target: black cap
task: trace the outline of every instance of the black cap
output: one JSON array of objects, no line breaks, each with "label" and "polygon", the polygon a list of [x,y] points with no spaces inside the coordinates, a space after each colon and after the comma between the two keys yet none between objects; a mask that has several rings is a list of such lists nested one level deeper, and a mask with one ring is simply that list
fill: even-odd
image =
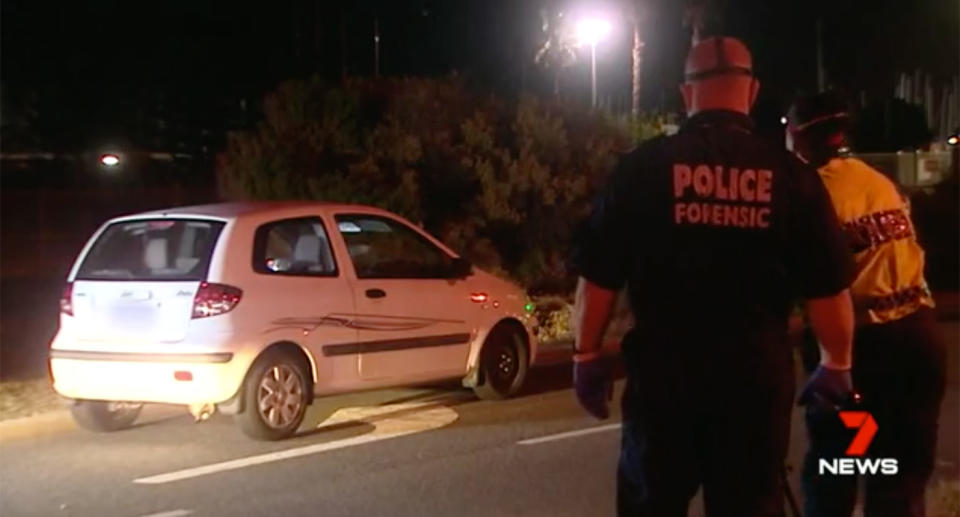
[{"label": "black cap", "polygon": [[787,115],[789,128],[792,132],[797,133],[822,123],[831,121],[845,123],[850,119],[850,108],[842,95],[833,91],[828,91],[800,98],[796,100],[790,108]]}]

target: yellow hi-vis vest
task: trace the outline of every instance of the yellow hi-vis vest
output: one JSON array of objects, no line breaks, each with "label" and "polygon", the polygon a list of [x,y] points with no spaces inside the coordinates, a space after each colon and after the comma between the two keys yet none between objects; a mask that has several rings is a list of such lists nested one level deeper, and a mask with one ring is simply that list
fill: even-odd
[{"label": "yellow hi-vis vest", "polygon": [[925,306],[931,308],[935,305],[924,277],[924,251],[918,243],[909,212],[909,206],[892,181],[860,160],[852,158],[834,158],[819,170],[854,253],[856,273],[851,289],[858,325],[889,322],[906,316]]}]

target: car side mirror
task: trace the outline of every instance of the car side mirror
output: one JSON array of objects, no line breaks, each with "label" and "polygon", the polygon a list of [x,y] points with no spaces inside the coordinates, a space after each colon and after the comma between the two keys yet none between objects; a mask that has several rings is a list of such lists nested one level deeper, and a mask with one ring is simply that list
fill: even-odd
[{"label": "car side mirror", "polygon": [[473,270],[473,266],[470,261],[461,257],[453,259],[450,265],[450,274],[451,278],[465,278],[471,275]]}]

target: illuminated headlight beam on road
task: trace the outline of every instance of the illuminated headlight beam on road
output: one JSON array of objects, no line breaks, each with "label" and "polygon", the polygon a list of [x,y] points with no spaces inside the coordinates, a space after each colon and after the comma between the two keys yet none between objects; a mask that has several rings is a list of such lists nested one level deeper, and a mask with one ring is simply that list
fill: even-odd
[{"label": "illuminated headlight beam on road", "polygon": [[134,479],[133,483],[154,485],[169,483],[313,454],[386,440],[437,429],[447,426],[458,420],[459,415],[452,409],[443,405],[438,401],[419,401],[368,407],[340,408],[317,429],[331,428],[336,429],[350,424],[367,423],[374,428],[369,432],[358,436],[235,459],[213,464],[189,468],[178,471]]}]

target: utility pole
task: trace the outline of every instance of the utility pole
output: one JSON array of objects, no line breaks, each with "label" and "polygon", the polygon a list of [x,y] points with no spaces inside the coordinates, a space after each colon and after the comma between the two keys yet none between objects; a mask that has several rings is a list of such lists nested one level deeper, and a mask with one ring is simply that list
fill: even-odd
[{"label": "utility pole", "polygon": [[380,73],[380,41],[379,18],[375,16],[374,21],[374,77],[379,79]]},{"label": "utility pole", "polygon": [[341,7],[339,22],[341,65],[341,82],[345,84],[348,72],[346,42],[346,15],[344,9]]},{"label": "utility pole", "polygon": [[322,40],[323,32],[321,7],[319,0],[315,0],[313,4],[313,28],[314,44],[312,56],[313,67],[316,72],[320,73],[322,69],[322,62],[323,44]]},{"label": "utility pole", "polygon": [[823,39],[822,41],[823,23],[822,18],[818,18],[816,25],[816,36],[817,80],[818,92],[822,92],[826,90],[826,75],[823,60]]}]

